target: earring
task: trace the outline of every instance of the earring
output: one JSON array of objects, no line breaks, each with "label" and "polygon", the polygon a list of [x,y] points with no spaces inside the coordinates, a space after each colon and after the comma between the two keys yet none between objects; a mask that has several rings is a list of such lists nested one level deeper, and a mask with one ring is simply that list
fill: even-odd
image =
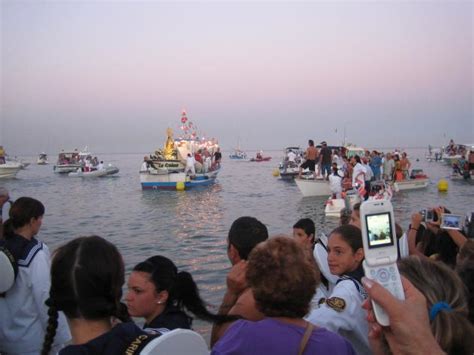
[{"label": "earring", "polygon": [[155,302],[158,304],[162,304],[164,302],[160,301]]}]

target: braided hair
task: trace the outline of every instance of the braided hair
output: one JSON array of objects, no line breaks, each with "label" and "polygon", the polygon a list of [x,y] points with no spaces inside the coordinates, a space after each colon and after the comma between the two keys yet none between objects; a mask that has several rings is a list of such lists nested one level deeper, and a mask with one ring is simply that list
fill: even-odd
[{"label": "braided hair", "polygon": [[57,311],[63,311],[68,319],[81,318],[92,320],[108,319],[112,316],[128,322],[129,318],[125,307],[120,301],[122,294],[122,286],[124,282],[124,267],[121,255],[113,244],[98,236],[82,237],[73,240],[56,250],[52,260],[50,297],[46,303],[49,307],[49,317],[47,331],[43,345],[42,355],[48,354],[51,348],[57,328]]}]

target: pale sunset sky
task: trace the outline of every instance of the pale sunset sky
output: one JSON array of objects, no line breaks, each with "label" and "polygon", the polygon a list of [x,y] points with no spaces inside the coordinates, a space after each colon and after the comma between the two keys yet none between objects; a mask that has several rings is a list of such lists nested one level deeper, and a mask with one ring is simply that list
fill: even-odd
[{"label": "pale sunset sky", "polygon": [[186,109],[191,120],[210,137],[216,137],[225,151],[239,143],[245,149],[281,149],[288,145],[305,146],[308,139],[340,145],[345,127],[348,141],[367,147],[419,147],[444,145],[451,138],[458,142],[474,143],[473,68],[474,5],[472,1],[308,1],[302,2],[232,1],[41,1],[2,0],[1,8],[0,144],[12,155],[36,154],[42,151],[54,154],[60,150],[88,146],[93,152],[149,152],[164,144],[167,126],[177,130],[182,108]]}]

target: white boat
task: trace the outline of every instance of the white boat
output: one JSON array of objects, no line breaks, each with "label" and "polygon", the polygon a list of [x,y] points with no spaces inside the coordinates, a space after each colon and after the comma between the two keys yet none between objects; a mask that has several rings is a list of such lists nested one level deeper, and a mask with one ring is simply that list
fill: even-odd
[{"label": "white boat", "polygon": [[112,175],[116,174],[120,171],[119,168],[111,164],[108,164],[108,166],[104,168],[106,169],[107,175]]},{"label": "white boat", "polygon": [[[198,137],[196,125],[189,121],[184,110],[181,119],[183,135],[174,141],[173,136],[173,131],[169,128],[167,131],[167,139],[163,149],[157,150],[147,163],[146,170],[144,167],[140,172],[140,180],[142,189],[169,190],[181,190],[199,186],[206,186],[214,183],[220,170],[220,164],[216,163],[210,165],[211,158],[218,147],[217,141],[213,140],[207,140],[202,137]],[[186,174],[185,167],[186,158],[189,154],[193,155],[200,150],[207,150],[210,156],[209,158],[203,158],[204,164],[195,165],[195,174],[191,176]]]},{"label": "white boat", "polygon": [[331,191],[329,186],[329,182],[323,179],[314,179],[294,178],[297,185],[304,197],[313,196],[326,196],[331,195]]},{"label": "white boat", "polygon": [[[299,166],[301,165],[303,158],[303,150],[299,147],[288,147],[284,149],[282,160],[279,165],[279,175],[282,180],[292,180],[299,175]],[[289,156],[290,152],[294,153],[294,157],[293,161],[289,161]]]},{"label": "white boat", "polygon": [[247,154],[243,151],[237,148],[236,148],[233,153],[229,155],[229,158],[233,160],[246,160],[247,158]]},{"label": "white boat", "polygon": [[107,175],[107,171],[105,168],[100,170],[95,170],[87,172],[79,171],[73,172],[71,172],[67,175],[70,177],[74,177],[89,178],[105,176]]},{"label": "white boat", "polygon": [[399,191],[413,190],[418,189],[422,189],[427,187],[429,183],[429,179],[427,178],[420,178],[418,179],[412,179],[393,182],[394,190],[398,192]]},{"label": "white boat", "polygon": [[47,154],[43,152],[44,153],[40,153],[38,158],[37,160],[37,164],[40,165],[46,165],[48,164],[47,155]]},{"label": "white boat", "polygon": [[352,209],[355,204],[361,202],[361,199],[357,191],[353,190],[347,192],[345,198],[335,198],[329,197],[326,202],[325,211],[326,216],[336,217],[340,217],[341,211],[345,208]]},{"label": "white boat", "polygon": [[75,150],[73,151],[61,151],[58,156],[58,160],[56,164],[53,168],[54,173],[64,173],[77,172],[77,169],[82,167],[82,164],[79,158],[79,151]]},{"label": "white boat", "polygon": [[454,145],[450,145],[444,149],[443,155],[443,159],[444,163],[445,163],[452,166],[454,164],[452,163],[457,163],[462,157],[467,158],[467,154],[468,155],[470,150],[474,150],[474,144],[452,144]]},{"label": "white boat", "polygon": [[8,161],[6,163],[2,164],[0,164],[0,178],[14,178],[18,172],[18,171],[22,169],[22,164],[18,162],[14,162]]}]

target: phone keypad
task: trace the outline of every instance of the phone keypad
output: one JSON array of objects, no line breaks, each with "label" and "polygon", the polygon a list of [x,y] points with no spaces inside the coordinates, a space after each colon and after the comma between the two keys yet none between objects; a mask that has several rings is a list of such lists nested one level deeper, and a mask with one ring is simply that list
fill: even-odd
[{"label": "phone keypad", "polygon": [[400,299],[404,299],[404,295],[401,283],[398,281],[400,277],[397,277],[398,271],[395,267],[391,266],[390,267],[386,267],[370,268],[370,277],[378,282],[392,293],[396,297]]}]

